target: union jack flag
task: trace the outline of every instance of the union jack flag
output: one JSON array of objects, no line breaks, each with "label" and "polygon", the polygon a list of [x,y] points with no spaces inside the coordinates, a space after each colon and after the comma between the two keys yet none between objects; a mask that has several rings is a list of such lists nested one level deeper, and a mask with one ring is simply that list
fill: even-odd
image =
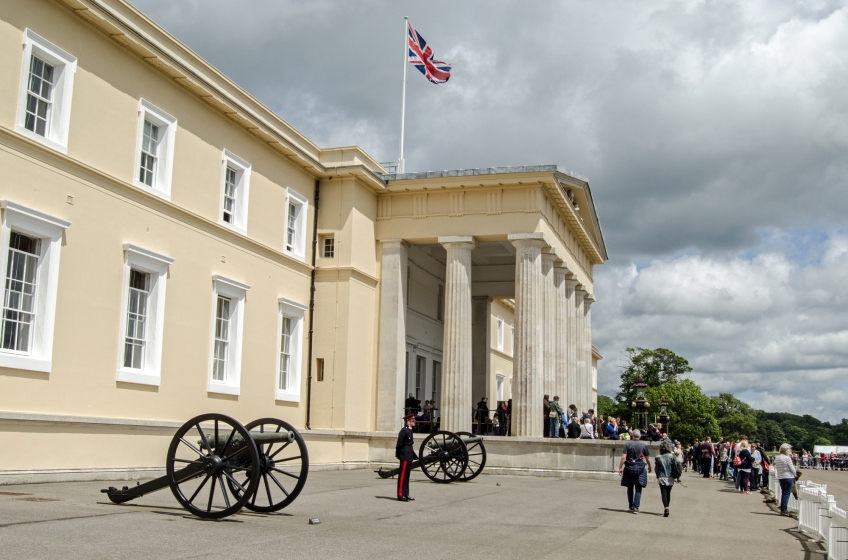
[{"label": "union jack flag", "polygon": [[422,36],[414,30],[411,24],[407,21],[408,32],[409,62],[415,66],[428,80],[435,84],[439,84],[446,83],[450,77],[451,65],[441,61],[435,60],[432,49],[426,42]]}]

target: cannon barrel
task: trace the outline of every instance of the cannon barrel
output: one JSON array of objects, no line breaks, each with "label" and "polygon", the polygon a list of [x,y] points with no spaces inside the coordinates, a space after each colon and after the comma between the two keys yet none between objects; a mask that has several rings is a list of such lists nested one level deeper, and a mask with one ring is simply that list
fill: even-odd
[{"label": "cannon barrel", "polygon": [[[467,446],[474,443],[479,443],[483,441],[483,436],[463,436],[461,439]],[[427,446],[433,449],[442,447],[442,442],[434,439],[427,443]],[[455,440],[448,440],[447,445],[449,448],[455,445]]]},{"label": "cannon barrel", "polygon": [[[291,443],[295,441],[295,433],[290,431],[282,430],[278,432],[251,432],[250,435],[256,444]],[[223,447],[227,442],[230,437],[230,432],[219,432],[218,436],[216,441],[213,433],[205,433],[208,442],[213,447]],[[240,442],[242,438],[239,434],[234,434],[231,444]],[[198,446],[204,445],[202,440],[198,440]]]}]

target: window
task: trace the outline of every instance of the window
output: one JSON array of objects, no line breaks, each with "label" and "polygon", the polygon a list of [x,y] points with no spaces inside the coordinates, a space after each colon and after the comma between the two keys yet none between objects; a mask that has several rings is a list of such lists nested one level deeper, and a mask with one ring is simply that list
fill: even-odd
[{"label": "window", "polygon": [[496,401],[504,401],[504,384],[505,376],[497,373],[496,378]]},{"label": "window", "polygon": [[438,407],[441,384],[441,362],[435,361],[434,360],[432,373],[433,377],[432,392],[431,396],[434,406]]},{"label": "window", "polygon": [[0,240],[2,247],[0,254],[0,268],[4,275],[4,286],[2,316],[0,320],[0,367],[45,372],[50,372],[52,365],[52,345],[58,286],[59,260],[63,230],[70,226],[69,222],[7,200],[0,202],[3,212]]},{"label": "window", "polygon": [[246,294],[250,286],[219,275],[212,276],[214,290],[213,305],[210,376],[207,388],[207,392],[240,395],[240,381],[244,308]]},{"label": "window", "polygon": [[60,48],[26,28],[24,35],[24,49],[16,131],[63,153],[67,153],[67,146],[74,75],[76,71],[77,59]]},{"label": "window", "polygon": [[158,386],[160,382],[165,300],[165,290],[168,268],[174,259],[128,243],[123,245],[125,258],[124,267],[124,284],[122,310],[121,350],[116,379],[121,382],[135,383]]},{"label": "window", "polygon": [[226,149],[223,152],[223,168],[222,205],[219,223],[246,235],[247,224],[249,189],[251,170],[251,165]]},{"label": "window", "polygon": [[316,371],[317,381],[320,382],[324,381],[324,358],[316,358]]},{"label": "window", "polygon": [[504,351],[504,321],[503,317],[499,316],[497,318],[497,349],[502,352]]},{"label": "window", "polygon": [[177,119],[143,99],[140,99],[137,147],[137,154],[133,181],[136,186],[170,201],[172,170]]},{"label": "window", "polygon": [[307,203],[306,199],[291,189],[289,189],[286,206],[286,216],[285,251],[291,254],[301,260],[305,259],[305,243],[306,213]]},{"label": "window", "polygon": [[513,355],[514,357],[515,351],[515,329],[514,324],[510,325],[511,333],[511,355]]},{"label": "window", "polygon": [[437,306],[437,320],[442,321],[444,320],[444,306],[445,298],[444,285],[440,284],[438,285]]},{"label": "window", "polygon": [[426,368],[426,357],[422,356],[417,356],[416,359],[415,382],[415,398],[421,401],[422,391],[422,382],[424,379]]},{"label": "window", "polygon": [[276,396],[276,400],[300,402],[300,390],[301,352],[304,313],[307,308],[304,305],[282,298],[279,300],[280,312],[280,321],[278,355],[278,366]]},{"label": "window", "polygon": [[334,258],[334,237],[329,236],[324,238],[323,248],[323,252],[322,254],[324,258]]}]

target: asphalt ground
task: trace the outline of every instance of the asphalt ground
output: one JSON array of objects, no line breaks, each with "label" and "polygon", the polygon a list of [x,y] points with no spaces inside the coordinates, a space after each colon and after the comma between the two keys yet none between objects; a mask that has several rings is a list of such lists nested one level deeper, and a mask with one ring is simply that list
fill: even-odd
[{"label": "asphalt ground", "polygon": [[[312,472],[300,497],[284,511],[270,516],[243,512],[221,521],[203,521],[184,513],[168,489],[122,505],[111,504],[99,490],[116,482],[56,483],[0,487],[0,558],[29,559],[170,558],[447,558],[480,559],[555,558],[606,559],[618,557],[684,557],[691,560],[725,557],[782,560],[818,558],[807,539],[789,531],[798,522],[780,516],[762,502],[761,494],[738,495],[728,483],[684,473],[683,484],[673,487],[671,517],[663,518],[658,486],[652,481],[644,492],[640,515],[629,514],[624,490],[617,482],[520,476],[483,475],[468,483],[438,484],[428,482],[419,471],[413,471],[411,492],[416,501],[405,503],[394,500],[395,480],[382,480],[369,470]],[[308,525],[309,518],[319,518],[320,525]]]},{"label": "asphalt ground", "polygon": [[801,480],[807,480],[822,484],[827,484],[827,493],[833,495],[836,500],[837,506],[843,509],[848,509],[848,471],[842,471],[807,469],[799,469],[802,474]]}]

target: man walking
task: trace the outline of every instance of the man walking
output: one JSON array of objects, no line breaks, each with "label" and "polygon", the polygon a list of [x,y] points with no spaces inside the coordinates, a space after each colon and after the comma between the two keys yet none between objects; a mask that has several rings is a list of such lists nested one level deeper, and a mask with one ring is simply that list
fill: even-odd
[{"label": "man walking", "polygon": [[562,409],[559,400],[559,396],[554,396],[553,401],[550,402],[550,409],[551,411],[549,421],[549,436],[553,438],[559,438],[559,421],[562,413]]},{"label": "man walking", "polygon": [[632,436],[633,440],[626,442],[620,459],[619,474],[622,478],[621,485],[627,487],[627,492],[629,508],[632,513],[638,514],[641,498],[642,489],[647,486],[647,473],[651,473],[651,466],[648,458],[650,454],[647,446],[641,440],[641,432],[633,429]]},{"label": "man walking", "polygon": [[708,436],[700,446],[700,451],[701,471],[704,478],[712,478],[712,460],[715,453],[715,449],[711,441],[711,437]]}]

